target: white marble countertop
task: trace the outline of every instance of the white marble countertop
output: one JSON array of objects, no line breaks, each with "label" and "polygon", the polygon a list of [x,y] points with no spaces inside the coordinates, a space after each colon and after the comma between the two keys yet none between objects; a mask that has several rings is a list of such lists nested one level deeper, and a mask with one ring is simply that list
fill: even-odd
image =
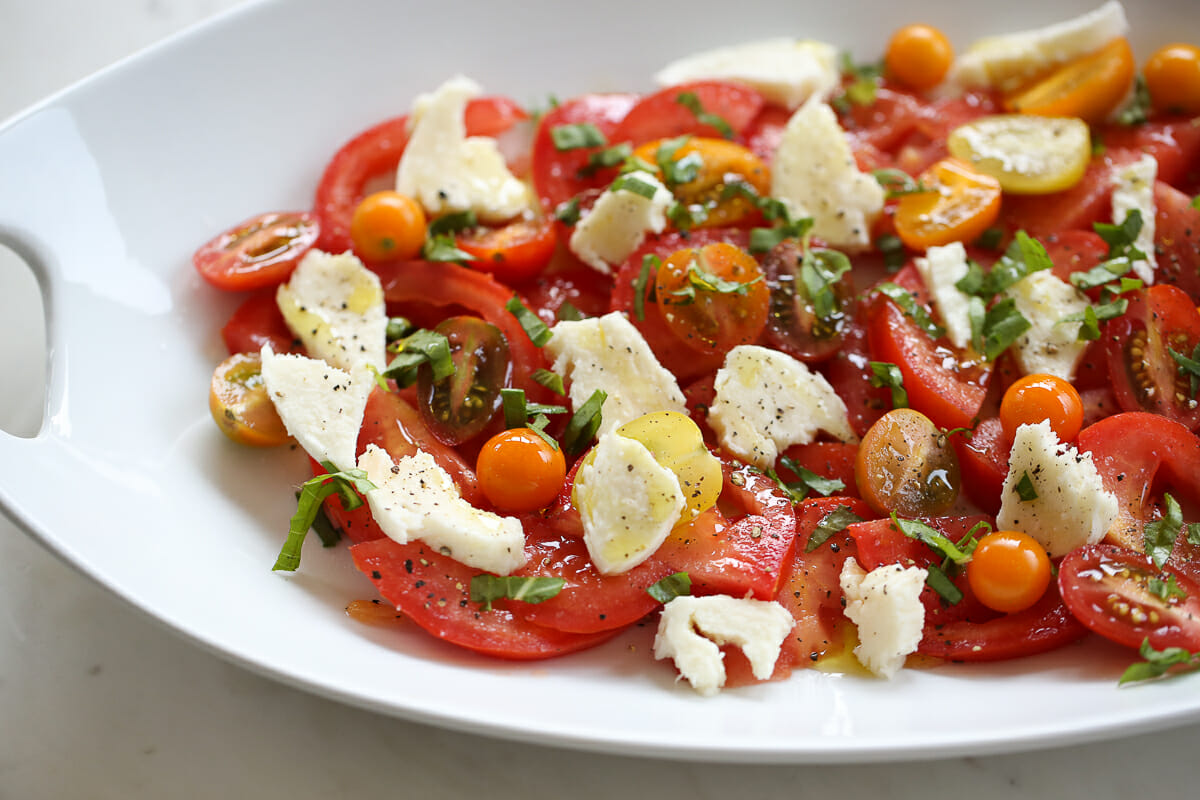
[{"label": "white marble countertop", "polygon": [[[702,765],[581,753],[473,737],[369,713],[290,689],[227,663],[155,624],[53,557],[0,516],[0,798],[138,798],[399,796],[521,798],[608,798],[633,790],[645,796],[685,795],[696,798],[820,796],[920,798],[968,794],[975,800],[1036,797],[1077,798],[1132,796],[1150,791],[1163,797],[1194,791],[1200,724],[1116,741],[1032,753],[905,764],[819,767]],[[46,95],[188,24],[236,4],[233,0],[44,0],[36,3],[0,1],[0,120]],[[7,372],[0,398],[0,428],[33,431],[42,401],[29,385],[38,379],[40,335],[0,337],[0,362]],[[9,331],[37,328],[34,283],[9,253],[0,251],[0,315]]]}]

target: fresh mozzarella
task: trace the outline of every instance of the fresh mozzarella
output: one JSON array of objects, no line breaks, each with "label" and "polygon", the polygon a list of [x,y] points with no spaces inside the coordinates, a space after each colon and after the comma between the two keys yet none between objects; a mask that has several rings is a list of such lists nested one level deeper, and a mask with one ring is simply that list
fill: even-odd
[{"label": "fresh mozzarella", "polygon": [[[1009,461],[1009,469],[1002,491],[1002,505],[996,520],[999,529],[1022,531],[1042,544],[1052,558],[1061,556],[1080,546],[1100,541],[1118,516],[1118,499],[1106,489],[1089,452],[1079,453],[1073,446],[1059,442],[1048,421],[1032,424],[1021,425],[1016,431]],[[1027,479],[1036,497],[1023,501],[1017,486]]]},{"label": "fresh mozzarella", "polygon": [[1129,27],[1123,7],[1115,0],[1111,0],[1095,10],[1075,18],[1037,29],[983,38],[972,44],[954,63],[950,79],[965,87],[992,87],[1007,91],[1012,90],[1047,70],[1097,50],[1112,40],[1127,33]]},{"label": "fresh mozzarella", "polygon": [[1132,270],[1147,285],[1154,283],[1155,257],[1155,228],[1156,208],[1154,198],[1154,188],[1158,165],[1156,159],[1151,154],[1143,154],[1136,162],[1115,168],[1113,176],[1112,209],[1113,223],[1121,224],[1129,212],[1135,210],[1139,212],[1142,220],[1142,226],[1134,243],[1135,247],[1147,256],[1145,260],[1139,259],[1133,262]]},{"label": "fresh mozzarella", "polygon": [[526,563],[523,528],[519,520],[477,509],[461,497],[453,479],[423,450],[394,462],[388,452],[370,443],[358,460],[358,466],[375,486],[366,496],[373,518],[385,535],[402,544],[419,539],[442,554],[464,564],[499,575],[508,575]]},{"label": "fresh mozzarella", "polygon": [[466,137],[464,114],[468,101],[482,93],[478,84],[462,75],[449,80],[432,93],[418,97],[412,113],[411,134],[397,169],[396,190],[414,198],[432,215],[472,210],[482,221],[500,222],[520,214],[532,206],[532,195],[527,185],[513,176],[509,170],[494,138],[486,137]]},{"label": "fresh mozzarella", "polygon": [[332,462],[339,471],[354,468],[358,437],[368,397],[376,384],[366,366],[361,366],[352,373],[331,366],[324,361],[291,354],[275,354],[268,344],[261,349],[262,376],[267,393],[289,433],[311,457],[321,463]]},{"label": "fresh mozzarella", "polygon": [[333,366],[349,371],[362,362],[382,371],[386,365],[386,310],[380,279],[350,252],[334,255],[313,249],[302,259],[287,283],[277,288],[276,301],[288,326],[302,343],[310,356],[322,359]]},{"label": "fresh mozzarella", "polygon": [[[673,196],[657,177],[645,171],[635,171],[626,174],[600,195],[592,207],[577,224],[569,240],[569,249],[582,261],[603,274],[610,274],[613,266],[621,263],[640,246],[648,232],[661,233],[667,225],[666,213],[673,201]],[[621,185],[633,182],[649,187],[650,197]]]},{"label": "fresh mozzarella", "polygon": [[652,556],[680,520],[685,504],[685,498],[674,473],[657,462],[649,450],[640,442],[614,433],[602,437],[580,466],[573,486],[572,499],[580,514],[584,531],[584,540],[593,562],[602,574],[616,574],[626,572]]},{"label": "fresh mozzarella", "polygon": [[1014,354],[1019,365],[1026,374],[1052,374],[1069,381],[1074,377],[1076,368],[1088,344],[1078,340],[1079,324],[1060,322],[1064,317],[1084,312],[1090,304],[1086,295],[1048,270],[1042,270],[1026,276],[1005,291],[1005,295],[1014,299],[1016,309],[1031,323],[1031,327],[1014,342]]},{"label": "fresh mozzarella", "polygon": [[856,437],[850,425],[845,404],[822,374],[812,371],[803,363],[781,352],[754,345],[745,345],[732,348],[715,379],[715,397],[709,411],[709,420],[723,447],[735,455],[762,468],[772,468],[780,451],[791,445],[811,442],[819,431],[825,431],[845,441],[855,441]]},{"label": "fresh mozzarella", "polygon": [[694,689],[702,695],[714,695],[724,685],[726,677],[720,645],[733,644],[740,648],[750,663],[754,676],[760,680],[767,680],[773,672],[782,644],[794,626],[795,620],[779,602],[717,595],[699,597],[679,596],[668,602],[662,611],[654,645],[655,659],[672,658],[681,677],[687,679]]},{"label": "fresh mozzarella", "polygon": [[619,311],[601,317],[574,321],[559,321],[552,330],[553,336],[544,348],[554,360],[553,370],[570,381],[569,396],[575,408],[579,408],[598,389],[606,393],[598,435],[602,435],[645,414],[665,410],[687,413],[685,400],[673,375],[660,365],[642,335]]},{"label": "fresh mozzarella", "polygon": [[883,208],[885,192],[874,177],[859,170],[845,135],[829,105],[814,97],[806,102],[792,115],[784,129],[772,164],[771,195],[784,203],[795,217],[812,217],[814,235],[835,248],[862,248],[870,244],[870,226]]},{"label": "fresh mozzarella", "polygon": [[854,649],[855,656],[870,672],[885,678],[892,678],[903,666],[907,656],[916,651],[922,637],[926,609],[919,598],[928,573],[926,569],[895,564],[885,565],[866,573],[852,556],[844,563],[840,576],[840,584],[845,600],[845,615],[856,625],[860,642]]},{"label": "fresh mozzarella", "polygon": [[731,80],[747,84],[758,91],[768,100],[791,109],[796,107],[812,96],[825,96],[838,86],[841,78],[836,47],[822,42],[782,37],[718,48],[694,54],[673,62],[656,74],[655,81],[665,87],[706,79]]},{"label": "fresh mozzarella", "polygon": [[960,241],[944,246],[936,246],[928,248],[925,256],[916,258],[914,262],[932,296],[950,341],[958,348],[965,348],[971,339],[971,325],[969,315],[969,297],[955,286],[968,272],[969,267],[966,250]]}]

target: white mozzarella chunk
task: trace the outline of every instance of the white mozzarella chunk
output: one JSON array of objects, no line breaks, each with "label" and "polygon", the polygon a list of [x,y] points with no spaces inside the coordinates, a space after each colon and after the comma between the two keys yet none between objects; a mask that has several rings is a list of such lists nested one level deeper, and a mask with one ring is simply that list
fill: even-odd
[{"label": "white mozzarella chunk", "polygon": [[1077,366],[1087,347],[1087,342],[1078,341],[1079,324],[1060,322],[1064,317],[1083,312],[1091,304],[1085,294],[1047,270],[1042,270],[1028,275],[1007,289],[1004,294],[1014,299],[1016,309],[1031,323],[1031,327],[1014,342],[1013,351],[1019,365],[1025,374],[1052,374],[1069,381],[1073,379]]},{"label": "white mozzarella chunk", "polygon": [[322,463],[332,462],[340,471],[354,468],[358,437],[368,397],[376,384],[366,367],[360,367],[351,373],[331,366],[324,361],[291,354],[275,354],[268,344],[262,348],[262,377],[268,394],[289,433],[312,458]]},{"label": "white mozzarella chunk", "polygon": [[956,283],[967,275],[969,267],[966,251],[961,241],[944,246],[936,246],[928,248],[924,257],[917,257],[914,262],[932,296],[950,341],[958,348],[965,348],[971,339],[971,325],[969,315],[969,297],[956,287]]},{"label": "white mozzarella chunk", "polygon": [[748,462],[763,468],[772,468],[780,451],[792,445],[810,443],[819,431],[825,431],[845,441],[857,441],[850,425],[846,406],[822,374],[812,371],[803,363],[781,352],[754,345],[744,345],[731,349],[715,380],[715,398],[709,410],[709,421],[725,449]]},{"label": "white mozzarella chunk", "polygon": [[1130,211],[1137,210],[1142,218],[1142,226],[1134,243],[1135,247],[1146,255],[1146,259],[1133,261],[1132,268],[1137,277],[1147,285],[1154,283],[1154,271],[1156,266],[1155,240],[1156,207],[1154,199],[1154,188],[1158,165],[1156,160],[1151,154],[1143,154],[1137,161],[1115,169],[1113,174],[1112,219],[1115,224],[1121,224]]},{"label": "white mozzarella chunk", "polygon": [[884,206],[885,192],[875,177],[859,170],[846,137],[832,109],[818,98],[812,98],[799,108],[787,122],[772,164],[771,196],[783,201],[795,217],[811,216],[814,222],[813,234],[832,246],[840,248],[863,248],[870,244],[870,226]]},{"label": "white mozzarella chunk", "polygon": [[679,521],[686,503],[675,474],[658,463],[643,443],[614,433],[601,437],[578,470],[572,492],[573,503],[579,510],[584,531],[584,541],[593,562],[602,574],[617,574],[626,572],[652,556]]},{"label": "white mozzarella chunk", "polygon": [[866,573],[852,556],[844,564],[840,576],[840,584],[845,600],[845,615],[856,625],[860,642],[853,651],[862,665],[878,676],[890,679],[903,667],[906,657],[916,651],[922,637],[926,609],[919,598],[927,576],[927,570],[919,567],[904,567],[898,564],[884,565]]},{"label": "white mozzarella chunk", "polygon": [[603,435],[645,414],[660,411],[687,412],[685,399],[673,375],[660,365],[641,333],[618,311],[600,317],[574,321],[559,321],[552,330],[553,335],[544,348],[554,360],[552,369],[570,382],[569,396],[575,408],[579,408],[598,389],[606,392],[598,435]]},{"label": "white mozzarella chunk", "polygon": [[386,309],[380,278],[351,253],[333,254],[312,250],[302,259],[287,283],[277,288],[276,301],[288,326],[301,342],[310,356],[322,359],[333,366],[348,370],[363,362],[381,371],[386,367]]},{"label": "white mozzarella chunk", "polygon": [[377,488],[368,492],[366,496],[373,518],[385,535],[402,544],[419,539],[442,554],[464,564],[499,575],[507,575],[525,564],[524,533],[519,520],[478,509],[462,498],[451,476],[437,464],[431,455],[422,451],[394,462],[386,450],[371,443],[359,458],[358,465]]},{"label": "white mozzarella chunk", "polygon": [[[582,261],[603,274],[610,274],[613,267],[625,261],[643,242],[648,232],[659,233],[665,229],[667,222],[666,213],[673,201],[673,194],[653,175],[643,171],[634,171],[621,178],[599,196],[593,206],[577,224],[569,240],[569,249]],[[654,193],[648,197],[630,188],[621,188],[621,183],[636,182],[651,188]]]},{"label": "white mozzarella chunk", "polygon": [[[1080,453],[1071,445],[1061,443],[1047,420],[1033,425],[1021,425],[1015,434],[1009,462],[1009,470],[1002,489],[1002,505],[997,518],[998,529],[1022,531],[1042,544],[1052,558],[1061,556],[1080,546],[1100,541],[1118,516],[1118,501],[1115,495],[1107,491],[1089,452]],[[1026,478],[1036,497],[1022,501],[1018,487]]]},{"label": "white mozzarella chunk", "polygon": [[826,96],[840,83],[841,75],[838,63],[838,50],[832,45],[817,41],[780,37],[718,48],[694,54],[672,62],[656,74],[655,81],[665,87],[706,79],[737,81],[748,85],[760,92],[767,99],[790,109],[795,108],[812,96]]},{"label": "white mozzarella chunk", "polygon": [[481,94],[481,88],[469,78],[458,76],[449,80],[432,93],[418,98],[412,111],[410,136],[397,170],[396,190],[415,199],[432,215],[472,210],[482,221],[498,222],[513,218],[532,206],[532,195],[528,186],[511,174],[495,139],[488,137],[466,137],[464,114],[468,101]]},{"label": "white mozzarella chunk", "polygon": [[779,602],[711,595],[702,597],[678,596],[663,607],[654,645],[655,659],[672,658],[681,677],[686,679],[699,694],[708,696],[716,694],[724,684],[726,677],[720,645],[737,645],[746,656],[757,679],[766,681],[772,675],[783,642],[794,627],[795,619]]},{"label": "white mozzarella chunk", "polygon": [[1129,26],[1122,4],[1111,0],[1095,10],[1074,18],[1037,29],[983,38],[974,43],[956,60],[951,73],[951,80],[964,87],[992,87],[1007,91],[1015,89],[1032,78],[1054,67],[1097,50],[1112,40],[1129,32]]}]

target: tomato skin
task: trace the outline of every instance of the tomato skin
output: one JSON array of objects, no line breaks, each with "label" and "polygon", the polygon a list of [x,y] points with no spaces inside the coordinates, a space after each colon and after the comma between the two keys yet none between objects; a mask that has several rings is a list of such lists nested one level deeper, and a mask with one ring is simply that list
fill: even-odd
[{"label": "tomato skin", "polygon": [[711,138],[722,138],[722,133],[715,127],[700,122],[692,111],[677,101],[680,94],[691,93],[695,95],[703,111],[720,117],[731,127],[735,140],[746,130],[764,106],[765,101],[759,92],[745,85],[720,81],[696,81],[666,88],[643,98],[629,110],[613,134],[612,142],[628,141],[636,146],[652,140],[670,138],[686,134]]},{"label": "tomato skin", "polygon": [[952,436],[951,440],[958,454],[963,490],[972,502],[988,513],[994,515],[998,513],[1001,505],[1001,493],[1008,470],[1011,441],[998,417],[990,417],[980,421],[970,433]]},{"label": "tomato skin", "polygon": [[563,489],[566,472],[565,458],[562,449],[551,445],[534,431],[526,428],[506,430],[488,440],[480,452],[477,463],[477,473],[482,491],[496,507],[505,511],[524,512],[533,511],[549,505]]},{"label": "tomato skin", "polygon": [[263,447],[277,446],[289,441],[291,437],[271,402],[261,378],[262,362],[259,353],[235,353],[214,369],[210,389],[210,412],[217,425],[231,440],[245,445]]},{"label": "tomato skin", "polygon": [[1200,318],[1194,302],[1183,290],[1168,284],[1160,284],[1132,293],[1126,314],[1106,323],[1104,330],[1110,374],[1118,403],[1124,411],[1148,411],[1165,416],[1194,430],[1200,427],[1200,405],[1192,401],[1189,378],[1181,370],[1168,351],[1172,350],[1189,357],[1200,342]]},{"label": "tomato skin", "polygon": [[524,283],[539,274],[546,268],[554,254],[558,239],[556,226],[550,218],[529,221],[519,220],[498,228],[478,228],[457,235],[457,246],[475,259],[469,263],[474,269],[491,274],[507,285]]},{"label": "tomato skin", "polygon": [[300,348],[299,342],[288,327],[276,302],[276,293],[273,288],[261,290],[247,297],[235,311],[220,332],[230,354],[242,352],[260,352],[264,345],[270,345],[275,353],[294,352]]},{"label": "tomato skin", "polygon": [[276,285],[286,280],[299,262],[318,240],[320,225],[316,217],[308,212],[272,212],[258,215],[228,229],[204,244],[193,254],[193,264],[203,279],[217,288],[232,291],[253,290]]},{"label": "tomato skin", "polygon": [[605,187],[613,177],[613,170],[601,170],[589,176],[582,176],[578,173],[587,163],[589,155],[602,148],[582,148],[559,152],[554,144],[550,133],[556,126],[587,123],[595,125],[611,144],[621,141],[613,135],[619,123],[636,103],[639,96],[632,94],[588,94],[570,100],[552,109],[542,116],[535,132],[532,153],[532,175],[534,187],[547,214],[552,215],[559,206],[587,189]]},{"label": "tomato skin", "polygon": [[1192,45],[1175,43],[1164,46],[1155,51],[1146,62],[1144,69],[1146,84],[1155,108],[1183,113],[1200,113],[1200,49]]},{"label": "tomato skin", "polygon": [[[1059,570],[1058,583],[1065,603],[1075,617],[1091,630],[1119,644],[1138,649],[1145,639],[1156,649],[1179,647],[1192,651],[1200,650],[1200,586],[1184,575],[1167,566],[1162,570],[1156,569],[1147,555],[1114,545],[1098,544],[1076,549],[1063,558]],[[1173,577],[1187,596],[1165,601],[1145,589],[1147,580],[1161,575]]]}]

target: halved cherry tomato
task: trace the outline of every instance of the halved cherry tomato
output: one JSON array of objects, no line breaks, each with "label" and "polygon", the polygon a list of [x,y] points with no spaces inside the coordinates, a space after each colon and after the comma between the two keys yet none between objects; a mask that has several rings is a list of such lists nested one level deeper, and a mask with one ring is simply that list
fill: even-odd
[{"label": "halved cherry tomato", "polygon": [[508,285],[526,282],[546,269],[555,252],[557,241],[556,225],[550,218],[533,220],[518,220],[498,228],[477,227],[457,235],[457,247],[473,257],[470,266],[475,269],[492,274]]},{"label": "halved cherry tomato", "polygon": [[410,197],[391,190],[386,190],[371,194],[362,200],[354,211],[350,226],[350,234],[355,251],[364,261],[375,262],[409,260],[417,257],[420,253],[426,237],[427,220],[424,211],[418,202]]},{"label": "halved cherry tomato", "polygon": [[924,249],[957,241],[972,242],[994,223],[1000,211],[1001,189],[997,180],[976,170],[966,163],[949,157],[938,162],[920,175],[920,182],[931,189],[902,196],[895,211],[896,234],[911,249]]},{"label": "halved cherry tomato", "polygon": [[1155,51],[1146,62],[1143,71],[1147,90],[1156,109],[1187,114],[1200,113],[1200,49],[1193,45],[1176,43],[1164,46]]},{"label": "halved cherry tomato", "polygon": [[1022,377],[1008,387],[1001,401],[999,415],[1006,435],[1011,439],[1020,425],[1047,421],[1061,442],[1070,442],[1075,439],[1082,427],[1084,409],[1079,393],[1070,382],[1053,375],[1033,374]]},{"label": "halved cherry tomato", "polygon": [[630,109],[611,137],[614,142],[628,141],[636,146],[652,140],[669,138],[687,134],[712,138],[724,138],[723,131],[701,120],[697,113],[679,99],[684,94],[695,98],[702,114],[715,115],[728,125],[735,141],[750,124],[765,104],[761,93],[745,85],[720,81],[698,81],[665,88],[642,99]]},{"label": "halved cherry tomato", "polygon": [[1124,99],[1132,84],[1136,67],[1128,39],[1118,37],[1097,51],[1080,57],[1061,66],[1048,75],[1008,96],[1004,104],[1009,110],[1021,113],[1060,117],[1077,117],[1093,124],[1101,122]]},{"label": "halved cherry tomato", "polygon": [[268,395],[261,373],[262,367],[261,355],[254,353],[235,353],[215,368],[211,381],[209,407],[214,420],[225,435],[237,443],[254,446],[274,446],[282,444],[291,438]]},{"label": "halved cherry tomato", "polygon": [[222,337],[230,354],[241,352],[259,353],[263,346],[269,344],[276,353],[294,352],[299,346],[298,340],[288,327],[278,306],[275,288],[261,290],[247,297],[236,310],[222,329]]},{"label": "halved cherry tomato", "polygon": [[504,431],[489,439],[480,451],[477,463],[477,473],[482,491],[496,507],[505,511],[525,512],[543,508],[551,503],[563,488],[566,472],[565,458],[561,448],[553,445],[533,430],[526,428],[515,428]]},{"label": "halved cherry tomato", "polygon": [[[1064,556],[1059,568],[1058,581],[1064,602],[1076,618],[1091,630],[1119,644],[1137,649],[1147,639],[1153,648],[1181,647],[1189,651],[1200,651],[1200,586],[1168,566],[1157,570],[1147,555],[1110,544],[1084,546]],[[1156,578],[1163,580],[1173,577],[1183,596],[1170,593],[1165,598],[1149,589],[1149,581]]]},{"label": "halved cherry tomato", "polygon": [[998,417],[990,417],[980,421],[971,431],[950,436],[958,454],[963,490],[972,502],[987,512],[994,515],[998,513],[1001,505],[1001,492],[1007,475],[1012,439],[1005,434],[1002,423]]},{"label": "halved cherry tomato", "polygon": [[535,133],[532,154],[532,176],[534,186],[546,214],[553,214],[559,206],[587,189],[605,187],[612,179],[612,169],[580,173],[587,166],[589,156],[602,148],[596,147],[560,150],[555,146],[551,132],[558,126],[586,124],[594,125],[611,145],[621,141],[613,136],[618,124],[639,99],[635,94],[590,94],[575,98],[553,108],[542,116]]},{"label": "halved cherry tomato", "polygon": [[[770,193],[770,171],[764,162],[750,150],[733,142],[696,136],[689,138],[670,153],[670,162],[695,162],[696,174],[691,180],[674,184],[668,183],[678,201],[690,207],[701,207],[704,217],[693,227],[721,227],[745,223],[748,218],[758,219],[759,215],[753,203],[741,194],[725,197],[725,188],[735,181],[749,184],[762,197]],[[658,164],[660,158],[668,158],[662,150],[671,140],[658,139],[645,143],[634,150],[634,156],[652,164]],[[657,177],[665,181],[661,165]]]},{"label": "halved cherry tomato", "polygon": [[707,354],[725,353],[734,347],[755,340],[766,325],[769,301],[769,292],[761,269],[754,258],[736,246],[723,242],[678,251],[667,258],[658,269],[655,284],[657,304],[668,327],[677,338],[697,351]]},{"label": "halved cherry tomato", "polygon": [[953,48],[944,33],[932,26],[921,24],[911,24],[898,29],[889,40],[884,59],[888,75],[910,88],[920,91],[930,89],[942,82],[954,59]]},{"label": "halved cherry tomato", "polygon": [[899,408],[888,412],[872,426],[860,444],[855,464],[856,483],[862,497],[873,509],[882,514],[896,513],[907,518],[940,516],[954,504],[959,494],[961,479],[957,456],[947,437],[924,414],[909,408]]},{"label": "halved cherry tomato", "polygon": [[770,304],[764,338],[771,346],[805,362],[818,362],[830,357],[839,350],[853,311],[854,280],[849,270],[827,289],[828,295],[824,298],[830,307],[819,315],[805,280],[802,248],[792,239],[787,239],[768,253],[763,260],[762,267],[770,294]]},{"label": "halved cherry tomato", "polygon": [[863,436],[878,419],[891,408],[891,394],[888,388],[872,386],[870,382],[871,374],[869,362],[877,359],[871,352],[864,314],[861,309],[857,309],[846,325],[841,348],[825,363],[826,373],[835,390],[846,404],[848,416],[852,428],[859,437]]},{"label": "halved cherry tomato", "polygon": [[999,612],[1010,613],[1022,611],[1032,606],[1040,600],[1051,581],[1051,563],[1045,548],[1026,534],[1015,531],[996,531],[980,538],[967,566],[968,581],[975,596],[986,606]]},{"label": "halved cherry tomato", "polygon": [[507,341],[499,328],[477,317],[457,316],[445,319],[434,328],[435,332],[446,336],[454,369],[452,374],[438,381],[433,380],[432,368],[426,363],[418,370],[417,389],[421,414],[431,432],[446,445],[458,445],[483,431],[500,407],[500,393],[510,380],[512,368]]},{"label": "halved cherry tomato", "polygon": [[1166,416],[1194,430],[1200,427],[1200,404],[1192,390],[1190,374],[1171,356],[1171,350],[1189,359],[1200,342],[1200,315],[1193,300],[1180,288],[1161,283],[1133,293],[1126,313],[1107,323],[1105,329],[1109,366],[1118,403],[1126,411],[1148,411]]},{"label": "halved cherry tomato", "polygon": [[193,256],[193,262],[200,275],[212,285],[224,290],[251,290],[275,285],[286,280],[301,258],[311,249],[318,238],[320,226],[316,218],[308,212],[277,212],[257,215],[223,232],[199,248]]}]

